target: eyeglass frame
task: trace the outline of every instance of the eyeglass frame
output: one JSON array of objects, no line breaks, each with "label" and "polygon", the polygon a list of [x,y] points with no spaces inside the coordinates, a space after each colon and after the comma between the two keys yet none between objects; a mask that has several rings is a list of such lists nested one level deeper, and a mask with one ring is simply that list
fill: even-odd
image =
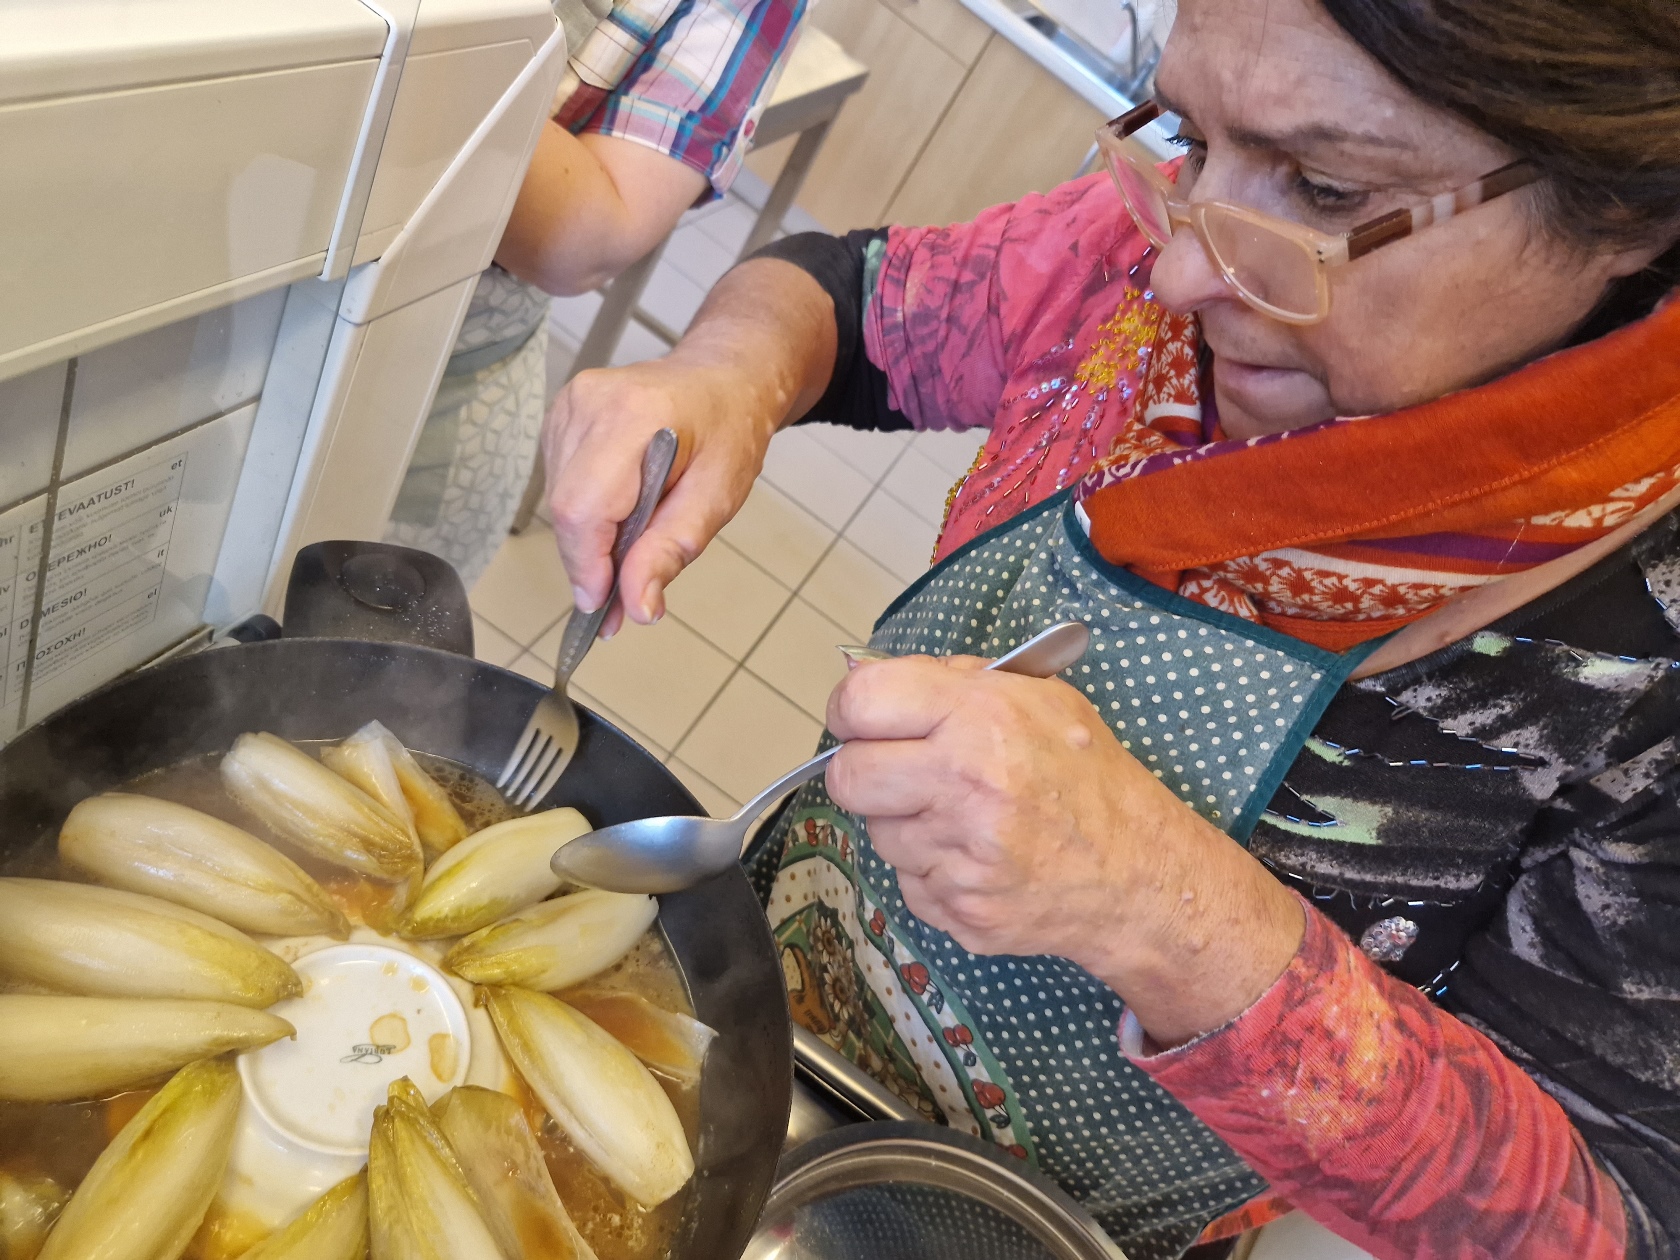
[{"label": "eyeglass frame", "polygon": [[[1293,221],[1232,202],[1217,201],[1190,202],[1178,196],[1176,183],[1160,173],[1156,159],[1135,135],[1166,112],[1156,100],[1149,100],[1101,126],[1095,140],[1122,200],[1138,228],[1157,249],[1165,248],[1169,240],[1156,240],[1127,195],[1115,163],[1122,162],[1158,190],[1167,209],[1169,227],[1189,225],[1229,286],[1251,307],[1282,322],[1303,326],[1319,323],[1329,314],[1328,269],[1347,263],[1502,196],[1539,181],[1542,173],[1529,159],[1518,159],[1454,190],[1437,194],[1418,206],[1397,209],[1367,221],[1342,234],[1330,234]],[[1307,315],[1285,311],[1248,292],[1236,279],[1211,242],[1204,224],[1207,208],[1215,208],[1302,246],[1315,267],[1318,302],[1317,314]]]}]

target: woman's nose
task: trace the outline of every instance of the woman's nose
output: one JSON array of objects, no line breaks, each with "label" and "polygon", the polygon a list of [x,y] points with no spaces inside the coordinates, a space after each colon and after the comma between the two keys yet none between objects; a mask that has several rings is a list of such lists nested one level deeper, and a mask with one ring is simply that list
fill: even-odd
[{"label": "woman's nose", "polygon": [[1196,234],[1188,225],[1182,225],[1159,253],[1152,272],[1151,285],[1158,302],[1174,314],[1187,315],[1217,300],[1231,299],[1234,295]]}]

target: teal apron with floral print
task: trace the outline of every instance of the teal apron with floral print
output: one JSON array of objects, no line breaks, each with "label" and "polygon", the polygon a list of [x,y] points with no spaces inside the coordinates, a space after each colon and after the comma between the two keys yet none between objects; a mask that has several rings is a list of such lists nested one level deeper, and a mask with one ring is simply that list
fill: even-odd
[{"label": "teal apron with floral print", "polygon": [[[1177,1256],[1210,1220],[1254,1197],[1265,1185],[1219,1138],[1124,1058],[1116,1035],[1123,1004],[1109,988],[1060,957],[976,957],[905,910],[893,870],[876,856],[862,820],[834,806],[819,779],[799,792],[760,854],[775,871],[767,908],[779,946],[794,1016],[928,1117],[1000,1143],[1072,1192],[1136,1260]],[[1103,560],[1089,541],[1070,496],[1063,493],[967,544],[913,585],[880,619],[870,645],[897,654],[997,656],[1053,623],[1076,618],[1092,629],[1091,648],[1061,676],[1083,692],[1124,745],[1192,808],[1240,841],[1246,838],[1336,690],[1371,648],[1333,654],[1181,598]]]}]

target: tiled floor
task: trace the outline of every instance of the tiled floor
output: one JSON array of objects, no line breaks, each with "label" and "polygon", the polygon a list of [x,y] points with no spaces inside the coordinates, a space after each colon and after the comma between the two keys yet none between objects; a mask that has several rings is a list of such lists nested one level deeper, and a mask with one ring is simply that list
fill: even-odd
[{"label": "tiled floor", "polygon": [[[866,640],[875,617],[927,564],[949,488],[969,465],[982,434],[871,434],[811,425],[787,431],[774,440],[762,475],[740,513],[668,593],[668,615],[654,627],[633,626],[595,647],[576,675],[573,694],[662,757],[714,814],[726,813],[814,749],[828,692],[845,671],[837,644]],[[570,608],[569,587],[547,527],[539,520],[525,535],[510,538],[472,593],[479,657],[550,682],[561,625]],[[643,308],[674,329],[685,327],[707,289],[731,264],[754,219],[751,205],[734,195],[685,217],[644,295]],[[550,389],[557,388],[601,299],[589,296],[555,301],[551,322]],[[645,327],[632,323],[613,361],[624,364],[664,353],[665,346]]]}]

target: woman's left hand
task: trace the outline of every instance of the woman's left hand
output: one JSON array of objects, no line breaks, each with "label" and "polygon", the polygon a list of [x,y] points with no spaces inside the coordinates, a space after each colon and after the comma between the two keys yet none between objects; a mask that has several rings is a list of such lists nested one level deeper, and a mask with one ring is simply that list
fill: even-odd
[{"label": "woman's left hand", "polygon": [[828,705],[828,726],[846,744],[827,770],[828,791],[838,805],[866,817],[876,852],[896,869],[907,909],[977,954],[1060,955],[1086,968],[1125,998],[1156,1043],[1175,1044],[1239,1015],[1279,976],[1300,945],[1302,910],[1290,893],[1224,834],[1197,816],[1121,745],[1088,702],[1067,683],[984,671],[978,659],[912,657],[861,665],[836,688]]}]

